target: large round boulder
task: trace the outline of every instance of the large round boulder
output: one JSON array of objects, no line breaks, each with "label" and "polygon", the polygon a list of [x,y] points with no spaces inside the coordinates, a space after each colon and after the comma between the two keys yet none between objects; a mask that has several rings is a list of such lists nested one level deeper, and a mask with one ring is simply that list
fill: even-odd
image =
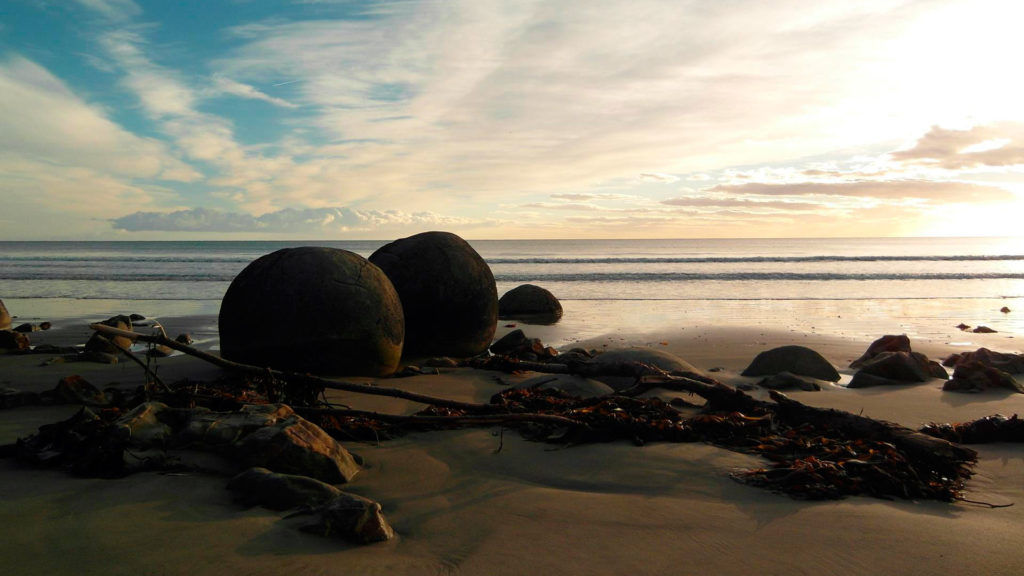
[{"label": "large round boulder", "polygon": [[789,345],[768,350],[760,353],[742,373],[743,376],[770,376],[783,372],[789,372],[793,374],[822,380],[835,382],[840,380],[840,376],[835,367],[817,352],[809,348],[795,345]]},{"label": "large round boulder", "polygon": [[[645,364],[672,373],[686,372],[700,374],[698,369],[680,357],[665,351],[655,349],[639,347],[612,349],[596,355],[591,363],[606,369],[610,372],[615,373],[618,366],[637,364]],[[614,390],[622,390],[635,384],[635,377],[601,375],[593,377],[611,386]]]},{"label": "large round boulder", "polygon": [[404,325],[401,303],[391,283],[381,270],[359,255],[344,250],[322,247],[299,247],[279,250],[253,261],[231,283],[222,301],[219,317],[219,328],[222,354],[225,358],[243,363],[294,371],[326,374],[383,376],[394,373],[402,352]]},{"label": "large round boulder", "polygon": [[499,300],[499,316],[503,318],[518,318],[531,321],[535,320],[539,323],[553,323],[560,319],[563,313],[562,307],[558,299],[547,289],[531,284],[523,284],[505,293]]},{"label": "large round boulder", "polygon": [[395,241],[380,248],[370,256],[370,261],[381,268],[392,282],[401,300],[406,322],[405,349],[407,353],[422,355],[472,356],[483,352],[490,344],[496,329],[498,306],[497,290],[492,272],[481,256],[462,238],[448,232],[426,232]]}]

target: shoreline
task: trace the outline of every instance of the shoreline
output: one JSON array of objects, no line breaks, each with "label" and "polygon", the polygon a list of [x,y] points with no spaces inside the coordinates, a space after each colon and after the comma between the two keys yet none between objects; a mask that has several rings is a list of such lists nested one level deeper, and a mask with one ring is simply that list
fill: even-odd
[{"label": "shoreline", "polygon": [[[346,442],[346,447],[366,458],[367,468],[343,489],[380,501],[399,538],[387,543],[361,547],[297,532],[276,512],[232,504],[221,477],[198,473],[175,475],[144,473],[117,480],[77,479],[55,470],[36,470],[0,459],[0,554],[18,574],[186,574],[202,576],[222,573],[279,574],[284,570],[315,574],[345,573],[586,574],[705,572],[723,574],[1015,573],[1024,561],[1017,538],[1024,528],[1024,462],[1018,445],[975,445],[981,459],[967,488],[968,499],[1018,505],[996,511],[965,503],[886,501],[857,496],[837,501],[801,501],[731,481],[729,471],[763,465],[760,458],[704,444],[653,443],[641,448],[622,442],[555,449],[506,433],[494,428],[414,433],[378,443]],[[873,341],[843,334],[721,325],[604,332],[560,347],[645,346],[674,353],[727,384],[757,381],[738,375],[759,351],[791,343],[814,348],[835,365],[847,382],[852,371],[845,367]],[[786,392],[808,405],[838,408],[915,428],[932,421],[963,421],[1000,412],[1024,414],[1024,395],[993,391],[977,394],[942,392],[940,380],[897,387],[854,389],[828,385],[818,392]],[[51,388],[59,377],[78,372],[101,387],[112,381],[128,387],[144,376],[135,364],[42,363],[39,356],[0,356],[1,386]],[[491,372],[462,368],[442,373],[376,382],[460,400],[484,401],[502,388]],[[6,444],[76,410],[69,406],[8,409],[0,412],[0,443]],[[219,370],[191,357],[177,355],[158,361],[162,378],[214,378]],[[330,391],[329,400],[361,408],[408,414],[419,406],[406,401]],[[216,316],[161,317],[169,332],[208,333],[199,348],[215,348]],[[911,338],[914,348],[937,360],[964,348],[950,341]],[[1022,341],[1003,334],[970,334],[971,340],[1001,352]],[[571,324],[542,327],[515,323],[529,335],[548,342],[571,328]],[[57,330],[31,333],[32,339],[75,339],[79,329],[59,321]],[[500,375],[509,384],[534,375]],[[500,322],[498,336],[512,329]]]}]

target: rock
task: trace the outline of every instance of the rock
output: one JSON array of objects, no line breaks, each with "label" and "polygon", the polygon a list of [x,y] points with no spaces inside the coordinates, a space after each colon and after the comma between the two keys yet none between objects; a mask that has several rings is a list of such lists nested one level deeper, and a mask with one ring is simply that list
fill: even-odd
[{"label": "rock", "polygon": [[508,333],[504,336],[493,343],[489,348],[492,353],[496,355],[503,355],[508,354],[520,348],[529,344],[529,340],[521,329],[516,329]]},{"label": "rock", "polygon": [[758,382],[758,385],[764,388],[779,390],[798,389],[806,391],[820,391],[822,387],[818,384],[801,378],[789,372],[780,372],[780,373],[767,377]]},{"label": "rock", "polygon": [[103,352],[96,350],[91,351],[86,351],[82,353],[81,358],[82,360],[104,364],[114,364],[118,363],[118,355],[111,353]]},{"label": "rock", "polygon": [[109,403],[104,393],[79,375],[72,375],[60,379],[53,391],[54,397],[60,402],[74,404],[82,404],[96,406],[102,406]]},{"label": "rock", "polygon": [[52,326],[51,322],[46,321],[39,323],[39,329],[43,331],[49,330]]},{"label": "rock", "polygon": [[351,454],[323,430],[312,423],[296,415],[292,415],[279,421],[273,425],[261,428],[243,437],[230,451],[233,457],[247,466],[265,467],[280,473],[303,475],[330,483],[347,483],[361,470]]},{"label": "rock", "polygon": [[181,441],[187,444],[195,444],[214,449],[227,448],[240,441],[243,437],[264,427],[273,426],[294,416],[294,412],[289,406],[280,404],[269,404],[265,405],[246,405],[236,412],[215,412],[203,409],[194,409],[180,434]]},{"label": "rock", "polygon": [[5,306],[2,300],[0,300],[0,331],[5,331],[10,329],[12,322],[12,318],[9,312]]},{"label": "rock", "polygon": [[436,368],[454,368],[458,367],[458,362],[451,358],[447,357],[436,357],[425,360],[424,366]]},{"label": "rock", "polygon": [[163,447],[171,441],[174,432],[171,426],[161,420],[161,415],[168,409],[167,405],[160,402],[146,402],[120,417],[115,422],[116,431],[126,443],[136,448]]},{"label": "rock", "polygon": [[592,360],[595,356],[594,352],[576,347],[560,354],[551,361],[555,363],[566,364],[573,362],[586,362]]},{"label": "rock", "polygon": [[971,331],[974,333],[997,333],[997,331],[989,327],[985,326],[978,326]]},{"label": "rock", "polygon": [[562,307],[558,299],[549,291],[541,287],[530,284],[524,284],[512,289],[504,294],[498,301],[500,318],[516,318],[535,321],[539,323],[553,323],[560,319],[563,313]]},{"label": "rock", "polygon": [[7,330],[0,330],[0,354],[29,350],[31,346],[29,338],[24,333]]},{"label": "rock", "polygon": [[557,356],[557,351],[549,347],[545,347],[540,339],[526,337],[521,329],[517,329],[510,332],[490,346],[490,351],[496,355],[512,357],[517,359],[529,361],[547,361]]},{"label": "rock", "polygon": [[175,341],[186,345],[190,345],[194,342],[192,336],[188,333],[182,333],[175,336]]},{"label": "rock", "polygon": [[525,380],[515,385],[516,389],[524,389],[535,388],[543,390],[559,390],[569,395],[582,398],[593,398],[613,394],[615,390],[603,382],[574,375],[542,375]]},{"label": "rock", "polygon": [[339,537],[362,544],[386,541],[394,537],[394,532],[383,516],[380,504],[371,500],[345,492],[323,505],[303,513],[313,515],[316,519],[315,523],[301,527],[303,531],[330,537]]},{"label": "rock", "polygon": [[[133,342],[131,338],[123,336],[108,336],[94,333],[86,343],[85,348],[85,352],[97,352],[116,356],[122,353],[122,349],[130,349]],[[124,330],[132,330],[133,326],[130,317],[123,315],[119,315],[110,318],[101,322],[101,324]]]},{"label": "rock", "polygon": [[133,322],[138,322],[146,320],[146,317],[140,314],[134,313],[133,313],[129,315],[129,319]]},{"label": "rock", "polygon": [[960,323],[955,327],[962,331],[966,331],[970,329],[971,328],[970,326],[965,324],[966,323]]},{"label": "rock", "polygon": [[[624,349],[611,349],[595,356],[592,362],[600,366],[608,366],[621,364],[640,363],[647,364],[668,372],[682,372],[701,373],[698,369],[679,357],[664,351],[647,348],[628,348]],[[598,379],[606,383],[616,390],[621,390],[632,386],[635,382],[635,378],[630,377],[602,376]]]},{"label": "rock", "polygon": [[395,241],[380,248],[370,256],[370,261],[380,267],[391,281],[400,297],[406,324],[406,352],[412,354],[463,357],[476,355],[486,350],[490,344],[496,328],[498,307],[495,281],[489,266],[470,245],[458,236],[445,232],[426,232]]},{"label": "rock", "polygon": [[28,405],[36,405],[40,403],[40,394],[4,387],[0,389],[0,409],[4,409],[15,408]]},{"label": "rock", "polygon": [[785,372],[827,381],[836,382],[841,377],[832,364],[814,350],[802,346],[788,345],[761,352],[742,373],[743,376],[768,376]]},{"label": "rock", "polygon": [[35,332],[40,330],[40,328],[30,323],[24,323],[19,325],[12,329],[12,330],[16,332],[27,333]]},{"label": "rock", "polygon": [[959,364],[976,361],[988,366],[1013,374],[1020,373],[1024,373],[1024,354],[1015,354],[995,352],[986,348],[980,348],[973,352],[966,352],[952,355],[943,362],[943,366],[953,367]]},{"label": "rock", "polygon": [[1007,314],[1011,312],[1011,308],[1005,306],[1000,309],[1001,314],[1002,313]]},{"label": "rock", "polygon": [[305,476],[276,473],[262,467],[252,467],[232,478],[226,487],[234,493],[236,501],[248,506],[258,505],[277,510],[285,510],[305,506],[322,505],[340,496],[342,491],[327,483]]},{"label": "rock", "polygon": [[886,335],[873,342],[862,356],[850,364],[850,368],[857,368],[861,366],[871,359],[883,352],[897,352],[897,351],[909,353],[912,351],[909,338],[905,335]]},{"label": "rock", "polygon": [[910,352],[895,351],[891,352],[883,352],[866,362],[858,373],[862,373],[902,382],[924,382],[932,378],[947,378],[948,374],[938,364],[927,359],[923,354]]},{"label": "rock", "polygon": [[147,348],[146,353],[147,356],[156,358],[167,357],[173,354],[174,350],[163,344],[159,344],[157,345],[153,345]]},{"label": "rock", "polygon": [[943,390],[950,391],[966,391],[979,392],[994,388],[1004,388],[1019,393],[1024,393],[1024,386],[1020,383],[1010,374],[997,368],[986,365],[979,360],[958,363],[955,367],[953,377],[944,384]]},{"label": "rock", "polygon": [[344,250],[320,247],[299,247],[279,250],[253,261],[233,280],[222,301],[219,320],[222,353],[225,358],[243,363],[295,371],[340,375],[386,376],[395,371],[402,352],[404,328],[402,306],[391,283],[381,270],[360,256]]}]

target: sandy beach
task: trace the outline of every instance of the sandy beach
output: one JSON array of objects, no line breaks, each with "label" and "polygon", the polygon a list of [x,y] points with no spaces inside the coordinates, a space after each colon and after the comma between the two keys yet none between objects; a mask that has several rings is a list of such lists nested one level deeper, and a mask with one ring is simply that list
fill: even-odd
[{"label": "sandy beach", "polygon": [[[348,442],[345,447],[365,458],[366,469],[343,489],[377,500],[398,536],[390,542],[361,547],[299,532],[281,512],[235,505],[221,475],[200,472],[176,474],[140,473],[119,480],[79,479],[57,470],[33,470],[8,459],[0,460],[0,554],[7,574],[456,574],[1018,574],[1024,567],[1019,537],[1024,531],[1024,453],[1018,445],[995,444],[975,446],[981,456],[966,492],[967,499],[1015,506],[995,509],[965,502],[887,501],[864,497],[822,502],[802,501],[732,481],[728,472],[764,465],[760,458],[701,443],[653,443],[640,448],[625,442],[560,448],[527,440],[495,428],[414,433],[379,443]],[[788,393],[805,404],[840,409],[917,428],[929,422],[966,421],[986,415],[1024,413],[1024,395],[992,391],[979,394],[943,393],[940,380],[900,387],[848,389],[849,365],[871,341],[826,334],[734,327],[688,327],[684,329],[609,334],[573,344],[589,348],[647,346],[674,353],[727,384],[757,381],[738,375],[758,352],[789,343],[815,348],[841,370],[844,379],[817,392]],[[133,364],[44,363],[46,355],[0,356],[0,386],[37,391],[50,389],[63,375],[80,374],[97,385],[135,386],[143,382],[143,372]],[[460,367],[439,374],[377,381],[384,385],[460,400],[484,402],[503,386],[528,378]],[[74,406],[8,408],[0,414],[0,444],[10,443],[76,411]],[[1020,340],[1005,334],[967,334],[958,341],[913,341],[914,348],[933,358],[984,346],[1003,352],[1020,352]],[[159,373],[165,380],[215,378],[219,370],[187,356],[159,360]],[[403,400],[331,392],[330,400],[359,408],[411,414],[420,406]],[[205,347],[215,347],[215,317],[196,316],[162,320],[169,332],[188,331]],[[88,330],[81,324],[56,322],[54,331],[32,333],[33,343],[79,344]],[[548,341],[566,337],[555,327],[519,326]]]}]

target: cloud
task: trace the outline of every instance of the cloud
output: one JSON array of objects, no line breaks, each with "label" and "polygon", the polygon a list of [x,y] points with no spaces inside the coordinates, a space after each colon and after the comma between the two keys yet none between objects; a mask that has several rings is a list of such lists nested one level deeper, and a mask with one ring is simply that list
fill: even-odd
[{"label": "cloud", "polygon": [[644,173],[640,175],[640,180],[647,182],[653,182],[672,183],[680,180],[677,176],[659,173]]},{"label": "cloud", "polygon": [[759,196],[810,196],[872,198],[894,201],[899,200],[916,199],[933,203],[986,203],[1011,202],[1016,199],[1014,194],[1000,187],[966,182],[941,182],[922,180],[891,181],[815,182],[778,183],[764,183],[754,182],[732,185],[719,185],[708,189],[713,192],[729,194]]},{"label": "cloud", "polygon": [[143,13],[141,9],[133,0],[74,0],[79,4],[98,13],[107,18],[113,20],[128,20]]},{"label": "cloud", "polygon": [[922,163],[952,170],[967,169],[981,167],[997,167],[1024,166],[1024,123],[1004,122],[977,126],[965,130],[947,129],[935,126],[917,141],[913,147],[891,153],[894,160],[912,163]]},{"label": "cloud", "polygon": [[222,76],[217,75],[213,77],[213,84],[210,91],[213,95],[230,95],[242,98],[264,101],[279,107],[288,108],[297,108],[298,105],[280,98],[270,96],[260,91],[254,87]]},{"label": "cloud", "polygon": [[667,206],[702,208],[746,208],[754,210],[789,211],[798,211],[821,210],[829,207],[821,203],[758,200],[712,197],[681,197],[664,200],[660,203]]},{"label": "cloud", "polygon": [[258,216],[242,213],[201,208],[187,209],[170,212],[137,212],[110,220],[115,229],[133,232],[201,232],[224,233],[292,233],[316,235],[343,232],[369,232],[399,227],[404,228],[428,228],[442,226],[487,226],[493,222],[443,216],[429,212],[417,212],[411,213],[395,210],[364,210],[334,207],[330,208],[300,209],[288,208]]}]

